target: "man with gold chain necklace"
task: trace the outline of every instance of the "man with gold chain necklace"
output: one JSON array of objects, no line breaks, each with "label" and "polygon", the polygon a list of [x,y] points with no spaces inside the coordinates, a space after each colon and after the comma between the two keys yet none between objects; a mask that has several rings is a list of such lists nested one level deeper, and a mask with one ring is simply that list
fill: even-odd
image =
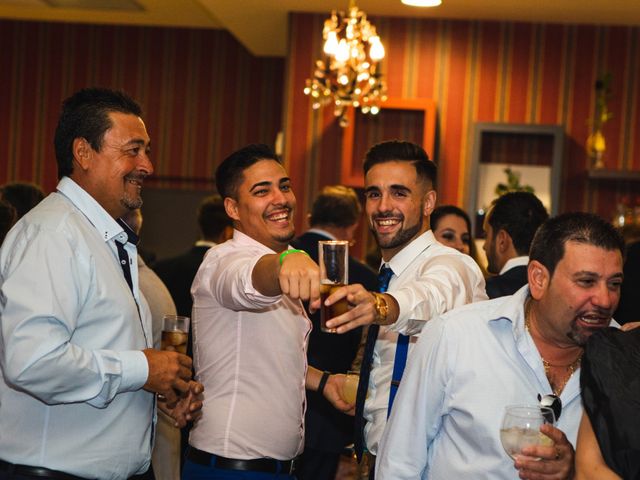
[{"label": "man with gold chain necklace", "polygon": [[[381,443],[376,477],[383,480],[411,478],[572,479],[574,472],[574,448],[582,410],[578,372],[585,342],[593,332],[609,326],[618,303],[622,278],[623,240],[612,226],[595,215],[572,212],[550,219],[541,226],[533,241],[528,268],[528,284],[513,295],[462,307],[429,322],[425,327],[408,366],[391,416]],[[555,409],[557,423],[541,427],[541,431],[553,441],[546,445],[524,447],[514,461],[506,454],[500,440],[500,427],[506,405],[535,403],[553,398],[554,408],[558,403],[557,395],[562,409]]]}]

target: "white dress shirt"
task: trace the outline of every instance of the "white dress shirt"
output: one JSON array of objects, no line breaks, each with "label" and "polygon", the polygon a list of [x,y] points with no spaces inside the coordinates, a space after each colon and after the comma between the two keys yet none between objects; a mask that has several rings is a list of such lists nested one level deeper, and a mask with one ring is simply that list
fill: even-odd
[{"label": "white dress shirt", "polygon": [[[414,240],[394,256],[388,264],[394,273],[389,285],[387,292],[397,300],[399,307],[399,317],[395,323],[387,327],[381,327],[374,350],[368,395],[365,403],[364,416],[367,421],[365,428],[365,442],[368,450],[375,455],[386,423],[391,379],[397,344],[398,332],[408,335],[417,335],[428,321],[453,308],[468,303],[486,299],[484,278],[478,266],[472,258],[437,242],[430,229]],[[411,354],[416,338],[412,338],[409,347],[409,359]]]},{"label": "white dress shirt", "polygon": [[[381,443],[376,465],[376,479],[494,479],[514,480],[519,477],[512,460],[502,447],[499,433],[505,406],[516,404],[538,404],[537,396],[552,393],[539,352],[524,325],[523,303],[529,294],[527,285],[513,295],[462,307],[430,322],[423,331],[410,360],[394,404],[394,408]],[[574,446],[582,412],[578,370],[571,377],[561,394],[562,412],[557,426]]]},{"label": "white dress shirt", "polygon": [[300,302],[283,295],[268,297],[257,291],[252,285],[252,272],[258,260],[265,255],[276,252],[235,229],[233,239],[211,248],[207,253],[192,285],[194,304],[192,314],[196,378],[205,386],[203,415],[191,431],[190,444],[198,449],[229,458],[242,459],[269,458],[288,461],[302,452],[304,437],[303,421],[305,408],[306,347],[311,325]]},{"label": "white dress shirt", "polygon": [[151,321],[147,302],[139,295],[135,245],[127,244],[135,297],[124,278],[114,242],[127,242],[124,231],[91,196],[66,176],[60,181],[57,192],[51,194],[17,223],[5,240],[0,251],[1,324],[0,355],[0,459],[13,463],[45,467],[88,478],[121,479],[146,470],[149,466],[154,395],[141,389],[148,377],[148,365],[142,350],[152,343]]}]

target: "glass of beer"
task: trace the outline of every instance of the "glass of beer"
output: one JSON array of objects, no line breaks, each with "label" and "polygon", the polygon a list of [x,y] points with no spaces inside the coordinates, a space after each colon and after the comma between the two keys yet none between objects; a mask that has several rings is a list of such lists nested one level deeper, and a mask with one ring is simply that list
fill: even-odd
[{"label": "glass of beer", "polygon": [[359,371],[348,371],[346,374],[346,378],[342,388],[341,395],[342,399],[346,402],[350,404],[356,404],[357,391],[359,380]]},{"label": "glass of beer", "polygon": [[163,327],[161,341],[161,349],[164,350],[175,351],[186,355],[188,338],[190,318],[185,316],[173,315],[166,314],[163,318]]},{"label": "glass of beer", "polygon": [[335,329],[326,328],[326,321],[347,312],[348,308],[348,303],[346,298],[339,301],[328,307],[324,303],[327,297],[339,288],[348,284],[348,250],[349,242],[340,240],[319,241],[320,292],[321,294],[321,330],[324,332],[335,333]]}]

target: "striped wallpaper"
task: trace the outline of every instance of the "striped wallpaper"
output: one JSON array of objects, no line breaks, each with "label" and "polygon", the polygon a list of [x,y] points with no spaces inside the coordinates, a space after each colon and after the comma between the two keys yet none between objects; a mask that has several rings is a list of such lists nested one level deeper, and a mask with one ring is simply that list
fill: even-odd
[{"label": "striped wallpaper", "polygon": [[[100,26],[54,23],[0,21],[0,183],[13,180],[34,181],[50,191],[57,183],[52,138],[61,100],[79,88],[95,84],[125,89],[141,102],[153,144],[157,187],[210,188],[214,167],[230,152],[252,141],[272,144],[284,118],[285,158],[299,202],[297,229],[304,228],[304,215],[321,186],[340,182],[342,132],[329,109],[313,112],[301,90],[321,49],[321,28],[326,15],[292,14],[290,19],[288,59],[255,58],[225,31],[169,28]],[[388,52],[383,65],[390,97],[435,99],[438,112],[435,152],[428,152],[440,163],[440,201],[464,205],[468,191],[473,126],[475,121],[562,124],[567,136],[560,210],[585,209],[610,217],[618,200],[625,195],[634,195],[640,184],[613,180],[586,180],[585,169],[590,165],[583,146],[588,133],[587,120],[594,110],[593,85],[599,73],[611,71],[613,96],[609,106],[615,117],[604,128],[608,149],[604,158],[608,168],[640,170],[640,27],[617,27],[386,18],[373,18]],[[395,135],[411,137],[415,128],[409,121]]]},{"label": "striped wallpaper", "polygon": [[155,186],[211,189],[214,167],[229,153],[251,142],[274,143],[281,124],[284,59],[254,57],[226,31],[217,30],[103,26],[50,23],[0,21],[0,183],[16,180],[31,181],[41,184],[48,193],[57,184],[57,173],[52,141],[61,101],[79,88],[96,85],[124,89],[142,104],[146,125],[152,140],[152,159],[157,173],[148,181]]},{"label": "striped wallpaper", "polygon": [[[441,202],[465,205],[468,189],[474,122],[500,122],[562,124],[567,134],[560,211],[589,210],[610,218],[619,199],[640,189],[640,183],[613,181],[588,181],[585,172],[590,163],[583,147],[589,131],[587,120],[594,112],[594,82],[602,72],[611,71],[613,96],[609,105],[615,116],[604,127],[608,148],[604,158],[607,168],[640,170],[640,27],[630,27],[386,18],[372,18],[388,53],[383,63],[390,97],[434,98],[438,109],[438,123],[435,152],[429,152],[440,166],[439,198]],[[310,14],[291,14],[289,56],[286,70],[285,111],[286,157],[297,193],[302,191],[306,204],[323,184],[340,182],[340,132],[330,109],[314,112],[301,90],[321,50],[322,25],[326,15]]]}]

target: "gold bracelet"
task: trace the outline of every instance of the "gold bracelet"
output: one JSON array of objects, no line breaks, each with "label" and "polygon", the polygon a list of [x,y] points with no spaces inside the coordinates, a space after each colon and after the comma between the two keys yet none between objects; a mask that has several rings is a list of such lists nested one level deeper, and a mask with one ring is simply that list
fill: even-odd
[{"label": "gold bracelet", "polygon": [[374,296],[375,304],[374,306],[376,315],[374,319],[374,323],[381,325],[385,325],[386,321],[389,311],[389,306],[386,299],[383,294],[376,292],[371,292]]}]

